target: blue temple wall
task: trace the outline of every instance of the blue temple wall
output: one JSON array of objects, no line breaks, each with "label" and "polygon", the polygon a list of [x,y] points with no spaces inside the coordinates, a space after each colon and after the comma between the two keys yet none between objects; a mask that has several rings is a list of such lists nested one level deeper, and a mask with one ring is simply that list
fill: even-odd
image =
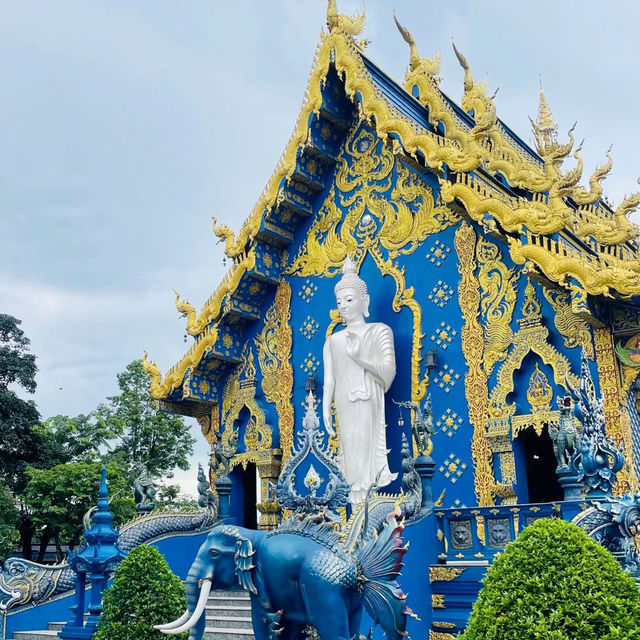
[{"label": "blue temple wall", "polygon": [[[393,262],[403,273],[405,289],[413,288],[413,297],[421,309],[422,354],[435,347],[437,351],[437,366],[430,372],[427,392],[431,397],[436,433],[433,440],[436,471],[433,483],[435,497],[443,495],[444,506],[459,507],[477,505],[474,484],[474,471],[470,444],[474,432],[469,420],[465,386],[466,363],[461,344],[462,312],[458,295],[460,268],[454,240],[459,224],[471,224],[457,219],[391,256],[388,250],[384,258]],[[334,286],[340,277],[338,266],[317,274],[284,276],[291,287],[291,314],[294,424],[299,429],[302,421],[306,378],[313,373],[318,379],[317,399],[321,399],[323,377],[322,349],[331,320],[330,310],[335,308]],[[386,397],[387,441],[391,471],[400,471],[400,445],[402,433],[410,436],[410,416],[405,410],[403,427],[398,427],[399,411],[392,401],[410,400],[412,391],[411,350],[414,337],[413,314],[408,305],[393,310],[396,283],[392,275],[384,275],[369,252],[361,261],[359,274],[368,284],[371,300],[369,321],[387,323],[394,332],[397,366],[396,377]],[[361,139],[372,139],[377,153],[391,149],[391,143],[381,141],[368,125],[360,124],[346,134],[339,155],[338,166],[313,201],[314,214],[296,230],[293,244],[288,248],[289,266],[305,251],[305,244],[317,223],[319,213],[337,189],[342,158],[350,168],[362,156],[353,145]],[[503,289],[514,288],[518,296],[512,304],[509,327],[515,335],[523,316],[524,292],[528,278],[522,267],[512,264],[507,246],[472,223],[477,236],[497,250],[496,260],[503,265],[506,272],[489,271],[489,278],[497,279],[509,273],[509,283],[497,282]],[[530,407],[526,394],[529,381],[537,364],[555,391],[552,406],[565,390],[554,378],[554,369],[533,352],[527,355],[513,374],[514,388],[506,400],[516,404],[516,414],[529,413]],[[542,321],[549,333],[548,343],[569,361],[572,373],[579,374],[581,346],[567,347],[565,338],[557,331],[554,322],[555,311],[539,283],[532,281],[541,310]],[[394,200],[399,167],[406,169],[432,191],[436,207],[439,189],[436,177],[400,154],[394,156],[396,165],[386,186],[381,182],[380,197]],[[261,390],[261,374],[258,367],[255,397],[273,431],[274,447],[279,442],[276,406],[266,401]],[[528,500],[521,448],[516,440],[514,444],[518,502]],[[347,193],[351,206],[339,207],[344,220],[351,214],[360,191],[368,186],[366,181]],[[255,339],[263,328],[261,321],[241,336],[243,343],[251,348],[257,358]],[[488,383],[489,393],[495,388],[503,362],[498,360],[493,367]],[[243,453],[247,413],[238,420],[240,439],[238,452]],[[263,318],[273,301],[268,296],[259,313]],[[498,456],[494,456],[494,474],[500,478]],[[396,492],[401,488],[398,480],[386,489]],[[480,322],[485,326],[490,320],[480,312]],[[427,374],[423,361],[420,365],[420,378]],[[591,361],[592,374],[597,381],[597,367]],[[504,345],[503,359],[510,345]],[[224,389],[224,380],[218,387]]]}]

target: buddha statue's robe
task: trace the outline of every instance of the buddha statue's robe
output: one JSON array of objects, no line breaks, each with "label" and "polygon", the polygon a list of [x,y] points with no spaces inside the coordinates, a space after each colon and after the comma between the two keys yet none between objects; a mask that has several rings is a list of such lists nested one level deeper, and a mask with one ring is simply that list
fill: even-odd
[{"label": "buddha statue's robe", "polygon": [[[323,354],[326,389],[327,377],[334,385],[333,394],[339,431],[340,447],[340,462],[344,475],[351,486],[350,502],[355,505],[364,500],[368,489],[376,480],[379,487],[386,486],[398,476],[390,472],[387,459],[385,408],[385,394],[393,381],[396,372],[395,353],[392,330],[384,323],[369,323],[356,330],[348,327],[331,335],[324,344]],[[357,333],[361,344],[360,357],[371,365],[372,372],[366,369],[347,354],[347,337],[348,333]],[[332,401],[325,394],[324,402]]]}]

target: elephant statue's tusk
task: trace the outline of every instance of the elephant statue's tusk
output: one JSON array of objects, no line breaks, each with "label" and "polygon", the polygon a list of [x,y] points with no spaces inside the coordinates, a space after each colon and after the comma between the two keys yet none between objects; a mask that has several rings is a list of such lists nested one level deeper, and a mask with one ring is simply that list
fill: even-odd
[{"label": "elephant statue's tusk", "polygon": [[188,608],[179,618],[171,622],[163,624],[158,625],[154,625],[154,629],[161,631],[167,629],[173,628],[181,625],[189,619],[190,615]]},{"label": "elephant statue's tusk", "polygon": [[189,630],[196,624],[204,611],[211,587],[211,580],[204,580],[202,584],[201,592],[195,609],[189,620],[180,626],[171,628],[157,629],[166,635],[177,635]]}]

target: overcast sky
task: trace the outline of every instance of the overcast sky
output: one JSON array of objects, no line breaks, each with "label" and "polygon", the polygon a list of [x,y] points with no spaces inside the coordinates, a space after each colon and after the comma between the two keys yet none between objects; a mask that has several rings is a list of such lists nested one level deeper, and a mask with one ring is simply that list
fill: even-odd
[{"label": "overcast sky", "polygon": [[[174,308],[172,289],[177,289],[198,308],[216,287],[224,271],[221,247],[209,229],[211,214],[236,230],[254,205],[293,129],[325,16],[326,0],[134,0],[0,0],[0,310],[20,318],[39,365],[35,400],[42,415],[87,413],[116,390],[116,374],[146,349],[164,372],[184,354],[184,323]],[[632,1],[440,2],[425,0],[368,0],[365,37],[373,40],[366,54],[392,77],[402,82],[409,51],[394,27],[391,11],[411,30],[424,57],[442,51],[442,87],[455,101],[461,99],[463,74],[451,50],[451,37],[467,58],[476,79],[488,78],[489,92],[501,87],[496,99],[499,116],[526,140],[531,140],[528,116],[537,114],[539,73],[549,103],[563,133],[577,120],[576,139],[584,138],[585,178],[602,159],[613,142],[614,168],[605,185],[614,204],[634,188],[639,174],[637,120],[640,91],[639,58],[640,8]],[[207,444],[199,437],[194,463],[206,463]],[[361,10],[361,2],[338,0],[342,12]],[[195,469],[179,478],[188,489],[195,490]]]}]

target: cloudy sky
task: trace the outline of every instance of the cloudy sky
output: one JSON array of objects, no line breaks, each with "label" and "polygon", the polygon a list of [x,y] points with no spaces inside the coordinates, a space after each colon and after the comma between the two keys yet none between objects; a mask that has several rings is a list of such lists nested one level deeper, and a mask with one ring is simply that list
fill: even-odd
[{"label": "cloudy sky", "polygon": [[[326,0],[40,0],[0,0],[0,310],[20,318],[39,363],[37,402],[41,415],[87,413],[116,390],[116,375],[146,347],[164,372],[178,360],[188,345],[183,344],[184,324],[172,302],[175,287],[199,309],[223,275],[222,249],[209,229],[212,214],[236,230],[256,201],[292,131],[325,17]],[[478,79],[488,78],[490,92],[500,87],[496,100],[499,115],[527,141],[531,139],[528,117],[537,113],[539,73],[549,102],[563,132],[577,120],[576,139],[584,138],[585,175],[593,170],[613,143],[614,168],[605,186],[615,204],[635,186],[639,174],[637,121],[640,81],[634,62],[639,59],[640,8],[632,1],[438,2],[423,0],[368,0],[366,37],[372,40],[367,54],[393,78],[402,80],[408,59],[407,48],[393,25],[391,11],[411,30],[424,57],[442,51],[442,89],[459,101],[463,76],[449,45],[453,36]],[[199,437],[194,463],[206,461],[206,443]],[[186,489],[195,490],[194,471],[179,477]],[[340,0],[341,11],[361,10],[361,2]]]}]

